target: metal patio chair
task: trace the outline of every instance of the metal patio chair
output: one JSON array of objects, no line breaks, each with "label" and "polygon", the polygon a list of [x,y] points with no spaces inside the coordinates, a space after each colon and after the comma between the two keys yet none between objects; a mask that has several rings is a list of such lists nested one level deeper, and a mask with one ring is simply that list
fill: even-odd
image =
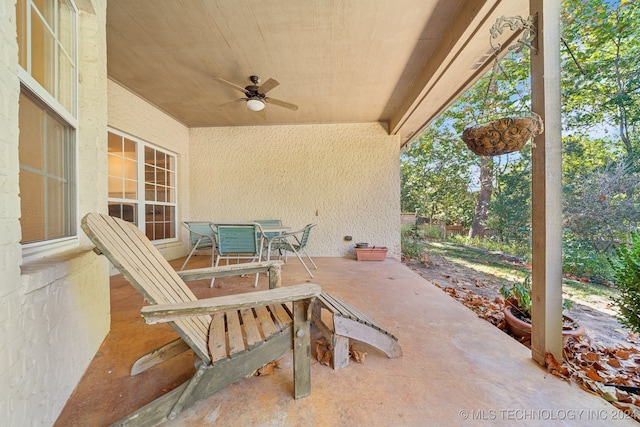
[{"label": "metal patio chair", "polygon": [[[278,219],[262,219],[252,221],[261,225],[261,227],[282,227],[282,221]],[[282,232],[274,232],[264,231],[263,234],[264,239],[263,242],[263,251],[266,251],[268,247],[268,243],[276,236],[280,235]]]},{"label": "metal patio chair", "polygon": [[198,221],[186,221],[181,224],[189,231],[190,244],[192,248],[186,259],[180,269],[181,272],[185,267],[192,256],[196,251],[207,250],[211,250],[211,266],[214,265],[216,246],[214,232],[210,226],[210,222]]},{"label": "metal patio chair", "polygon": [[[258,261],[262,258],[263,240],[263,233],[260,225],[256,223],[248,223],[246,224],[211,224],[211,228],[216,236],[217,250],[217,255],[215,265],[217,267],[221,259],[225,259],[229,265],[229,259],[234,259],[238,262],[241,260]],[[259,274],[256,274],[254,287],[257,287]],[[213,287],[215,278],[211,279],[210,287]]]},{"label": "metal patio chair", "polygon": [[302,264],[312,279],[313,275],[308,267],[300,255],[302,252],[307,258],[316,270],[317,266],[306,250],[311,228],[317,225],[312,223],[297,231],[291,232],[286,232],[279,235],[270,240],[267,250],[268,259],[272,250],[278,250],[281,254],[283,250],[285,254],[285,262],[287,259],[287,252],[290,251],[294,253]]}]

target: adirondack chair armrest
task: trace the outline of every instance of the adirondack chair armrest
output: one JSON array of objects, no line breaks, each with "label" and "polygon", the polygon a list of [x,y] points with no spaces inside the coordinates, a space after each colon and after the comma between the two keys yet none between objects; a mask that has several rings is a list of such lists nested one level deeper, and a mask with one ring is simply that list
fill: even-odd
[{"label": "adirondack chair armrest", "polygon": [[181,318],[212,314],[216,312],[244,308],[308,299],[313,299],[321,293],[321,287],[315,284],[306,283],[296,285],[234,295],[223,296],[173,304],[162,304],[146,306],[141,309],[141,313],[146,323],[151,324],[175,321]]},{"label": "adirondack chair armrest", "polygon": [[198,280],[232,276],[237,276],[246,274],[249,275],[259,273],[267,272],[271,269],[280,269],[284,261],[280,260],[275,260],[273,261],[254,262],[235,264],[213,267],[195,269],[178,271],[176,272],[185,282]]}]

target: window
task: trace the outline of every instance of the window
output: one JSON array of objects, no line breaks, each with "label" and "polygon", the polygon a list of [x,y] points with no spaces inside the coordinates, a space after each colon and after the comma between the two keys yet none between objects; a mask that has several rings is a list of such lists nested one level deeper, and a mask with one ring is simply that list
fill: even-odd
[{"label": "window", "polygon": [[76,236],[76,148],[75,144],[77,92],[77,9],[71,0],[18,0],[16,6],[19,65],[18,73],[21,83],[19,107],[19,145],[21,218],[22,240],[27,255],[44,243],[59,242]]},{"label": "window", "polygon": [[69,0],[18,0],[16,5],[17,21],[17,35],[19,50],[19,64],[26,73],[21,75],[27,87],[33,91],[55,110],[60,114],[76,117],[77,69],[77,57],[76,53],[77,39],[77,11],[74,4]]},{"label": "window", "polygon": [[135,138],[113,130],[108,133],[109,185],[109,214],[136,224],[151,241],[162,241],[176,238],[176,156]]},{"label": "window", "polygon": [[75,152],[71,130],[58,118],[42,105],[25,94],[20,93],[19,120],[20,125],[19,148],[20,175],[19,180],[21,208],[22,243],[30,243],[67,237],[75,234],[75,202],[73,180],[74,175],[73,161]]}]

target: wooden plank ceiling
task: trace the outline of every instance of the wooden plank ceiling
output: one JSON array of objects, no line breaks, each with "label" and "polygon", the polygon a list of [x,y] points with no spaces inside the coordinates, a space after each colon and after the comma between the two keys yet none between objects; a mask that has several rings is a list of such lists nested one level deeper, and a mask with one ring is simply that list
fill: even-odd
[{"label": "wooden plank ceiling", "polygon": [[[189,127],[327,123],[382,122],[404,143],[428,124],[491,65],[489,29],[499,16],[528,15],[528,0],[182,0],[168,1],[146,0],[109,0],[107,18],[108,72],[110,78],[131,90]],[[258,75],[263,82],[272,77],[281,84],[268,92],[268,96],[297,105],[300,109],[292,111],[270,103],[261,113],[249,111],[243,101],[231,102],[244,96],[241,92],[214,79],[219,77],[243,87],[250,84],[249,75]]]}]

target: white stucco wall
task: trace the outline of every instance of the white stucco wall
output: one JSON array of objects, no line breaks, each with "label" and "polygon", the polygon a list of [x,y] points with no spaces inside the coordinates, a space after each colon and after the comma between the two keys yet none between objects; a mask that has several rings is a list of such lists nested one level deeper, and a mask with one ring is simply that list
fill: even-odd
[{"label": "white stucco wall", "polygon": [[[9,426],[52,425],[108,332],[109,326],[109,292],[106,260],[98,257],[89,250],[88,240],[78,228],[78,239],[73,249],[24,263],[21,247],[18,150],[18,101],[19,89],[16,33],[15,1],[0,2],[0,140],[0,295],[0,404],[1,424]],[[78,160],[79,217],[91,210],[106,210],[106,0],[81,0],[79,18],[79,126],[76,133]]]},{"label": "white stucco wall", "polygon": [[[108,123],[110,127],[116,129],[176,154],[177,158],[177,177],[178,219],[189,216],[189,206],[187,202],[189,187],[189,129],[182,124],[114,81],[108,80]],[[178,226],[178,231],[182,239],[173,243],[165,243],[157,246],[161,253],[168,259],[173,259],[186,254],[187,237],[183,227]]]},{"label": "white stucco wall", "polygon": [[[243,221],[265,218],[279,218],[288,226],[300,228],[309,223],[318,223],[312,232],[308,250],[312,256],[341,256],[353,254],[353,242],[367,242],[372,245],[389,247],[388,257],[400,257],[400,205],[399,138],[388,135],[386,129],[379,123],[332,124],[191,129],[189,202],[190,210],[189,220],[207,220],[216,222]],[[344,241],[346,235],[354,236],[352,242]]]}]

